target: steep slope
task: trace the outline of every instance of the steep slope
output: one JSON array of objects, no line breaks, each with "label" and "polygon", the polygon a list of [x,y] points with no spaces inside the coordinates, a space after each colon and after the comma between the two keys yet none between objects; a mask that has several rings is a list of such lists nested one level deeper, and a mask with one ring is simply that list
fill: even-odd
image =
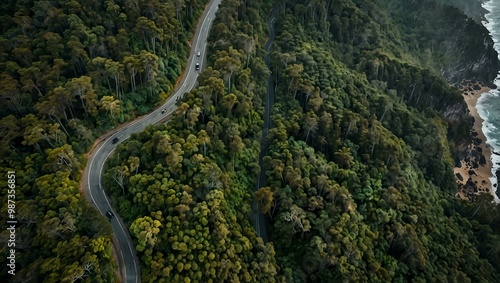
[{"label": "steep slope", "polygon": [[484,16],[487,11],[482,6],[483,3],[488,2],[484,0],[438,0],[438,2],[445,4],[454,6],[460,9],[464,14],[473,19],[478,23],[480,23],[485,20]]},{"label": "steep slope", "polygon": [[448,81],[454,83],[458,83],[464,78],[476,77],[490,83],[496,77],[496,73],[499,68],[497,54],[493,47],[493,42],[487,29],[481,24],[468,18],[457,9],[448,5],[443,5],[433,0],[429,1],[413,1],[405,2],[389,0],[380,0],[380,5],[390,13],[391,18],[401,32],[402,38],[406,44],[408,51],[416,56],[424,67],[431,68]]},{"label": "steep slope", "polygon": [[[475,76],[491,81],[495,76],[498,60],[483,27],[461,15],[457,9],[430,1],[358,1],[307,2],[301,0],[280,2],[281,11],[276,22],[276,38],[273,50],[273,73],[277,87],[269,154],[265,159],[270,193],[266,200],[270,239],[275,244],[277,262],[283,269],[288,282],[450,282],[498,282],[499,231],[496,218],[500,210],[488,202],[492,198],[485,194],[477,205],[461,202],[455,198],[456,186],[452,170],[453,139],[459,140],[466,129],[464,104],[459,92],[449,85],[462,77]],[[444,10],[449,14],[442,19]],[[445,42],[439,47],[435,42]]]}]

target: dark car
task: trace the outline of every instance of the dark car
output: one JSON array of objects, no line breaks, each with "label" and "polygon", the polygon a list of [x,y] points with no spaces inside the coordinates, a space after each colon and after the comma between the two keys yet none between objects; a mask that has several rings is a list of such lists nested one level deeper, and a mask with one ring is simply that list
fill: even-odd
[{"label": "dark car", "polygon": [[116,136],[112,141],[113,144],[116,144],[119,140]]},{"label": "dark car", "polygon": [[196,63],[195,65],[195,69],[198,70],[200,70],[200,63]]},{"label": "dark car", "polygon": [[110,219],[115,217],[114,213],[112,211],[108,211],[107,213],[106,211],[106,216]]}]

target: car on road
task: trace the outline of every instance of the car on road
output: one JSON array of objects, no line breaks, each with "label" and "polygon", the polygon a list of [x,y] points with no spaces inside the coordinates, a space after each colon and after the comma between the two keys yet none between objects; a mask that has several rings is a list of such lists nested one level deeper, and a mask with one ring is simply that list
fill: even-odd
[{"label": "car on road", "polygon": [[195,65],[195,69],[198,70],[200,70],[200,63],[196,63]]},{"label": "car on road", "polygon": [[201,52],[197,52],[197,57],[200,57],[201,56]]},{"label": "car on road", "polygon": [[119,140],[116,136],[112,141],[113,144],[116,144]]},{"label": "car on road", "polygon": [[162,114],[166,113],[167,109],[166,108],[161,111]]},{"label": "car on road", "polygon": [[106,212],[106,216],[110,219],[115,217],[114,213],[110,210],[111,211]]}]

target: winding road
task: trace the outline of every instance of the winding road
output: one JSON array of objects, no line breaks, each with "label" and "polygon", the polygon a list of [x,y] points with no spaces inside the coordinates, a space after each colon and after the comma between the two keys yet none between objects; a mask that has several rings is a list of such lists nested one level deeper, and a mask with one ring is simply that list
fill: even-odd
[{"label": "winding road", "polygon": [[[268,154],[268,142],[266,141],[270,125],[270,115],[272,107],[274,103],[274,84],[271,74],[268,79],[266,102],[265,112],[264,113],[264,121],[261,138],[259,158],[259,165],[261,169],[259,174],[255,191],[262,187],[266,186],[266,171],[261,160]],[[263,239],[265,244],[268,240],[264,213],[260,213],[256,199],[253,199],[252,207],[254,222],[254,227],[258,235]],[[270,48],[275,36],[274,29],[274,23],[277,11],[275,7],[271,11],[267,21],[269,28],[269,38],[265,45],[266,54],[265,61],[270,70],[271,64],[269,55],[270,53]]]},{"label": "winding road", "polygon": [[[199,22],[193,38],[191,51],[187,63],[186,69],[180,83],[180,87],[173,93],[163,105],[154,111],[121,128],[105,139],[102,138],[89,157],[87,164],[82,176],[82,186],[86,198],[104,215],[109,211],[114,211],[107,196],[105,194],[102,185],[101,180],[104,163],[114,150],[119,143],[129,138],[131,134],[142,131],[149,125],[157,123],[164,119],[176,109],[176,100],[195,86],[197,77],[199,72],[195,70],[195,64],[199,62],[202,69],[203,67],[208,34],[212,23],[221,0],[212,0],[207,6]],[[116,251],[119,263],[123,268],[124,278],[123,282],[132,283],[141,282],[139,262],[127,227],[116,213],[113,213],[117,216],[111,219],[111,223],[114,233],[119,246],[119,251]],[[118,138],[118,143],[111,143],[114,138]],[[166,113],[162,113],[162,109],[167,109]],[[202,53],[198,58],[197,54],[198,52]]]}]

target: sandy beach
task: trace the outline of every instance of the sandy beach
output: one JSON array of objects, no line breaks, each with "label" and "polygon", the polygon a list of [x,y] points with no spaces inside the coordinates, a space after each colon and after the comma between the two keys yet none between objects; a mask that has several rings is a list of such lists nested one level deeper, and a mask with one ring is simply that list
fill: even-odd
[{"label": "sandy beach", "polygon": [[[457,195],[465,199],[471,199],[476,194],[480,192],[488,192],[494,194],[491,182],[489,178],[492,177],[492,170],[491,151],[486,142],[486,138],[482,130],[483,120],[479,115],[476,108],[477,101],[482,94],[491,90],[480,83],[477,87],[469,84],[462,87],[464,99],[468,106],[469,113],[474,119],[474,123],[471,132],[473,138],[471,144],[467,145],[467,150],[471,154],[461,161],[461,167],[455,167],[454,172],[457,178],[457,182],[459,185],[459,191]],[[480,158],[482,154],[484,158]]]}]

